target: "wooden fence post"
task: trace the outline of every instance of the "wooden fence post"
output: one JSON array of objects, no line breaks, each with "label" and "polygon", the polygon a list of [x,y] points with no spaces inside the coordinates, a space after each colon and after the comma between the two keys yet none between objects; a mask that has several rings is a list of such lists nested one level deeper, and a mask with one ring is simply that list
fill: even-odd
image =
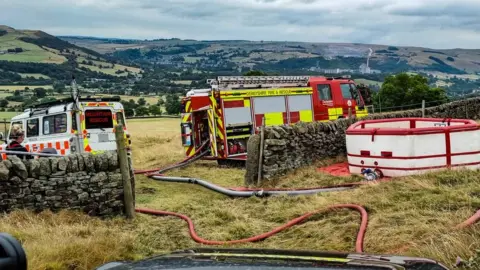
[{"label": "wooden fence post", "polygon": [[127,154],[125,146],[125,141],[123,128],[124,127],[120,124],[115,127],[115,132],[116,142],[120,168],[123,182],[124,197],[125,213],[128,219],[132,219],[135,217],[135,213],[133,197],[133,193],[132,189],[129,165]]},{"label": "wooden fence post", "polygon": [[258,175],[257,182],[257,186],[259,186],[262,178],[263,164],[264,137],[265,127],[265,117],[263,117],[262,120],[262,124],[260,132],[260,141],[259,158]]}]

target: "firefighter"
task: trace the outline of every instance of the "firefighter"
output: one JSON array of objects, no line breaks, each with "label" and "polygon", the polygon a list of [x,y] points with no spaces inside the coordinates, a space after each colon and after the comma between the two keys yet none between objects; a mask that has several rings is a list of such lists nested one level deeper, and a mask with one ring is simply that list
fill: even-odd
[{"label": "firefighter", "polygon": [[[5,149],[9,151],[24,152],[28,153],[28,150],[23,146],[21,144],[24,140],[25,135],[24,131],[21,127],[20,125],[13,125],[10,133],[10,137],[14,140],[12,140]],[[33,155],[15,154],[7,154],[7,156],[12,155],[19,157],[21,159],[33,159]]]}]

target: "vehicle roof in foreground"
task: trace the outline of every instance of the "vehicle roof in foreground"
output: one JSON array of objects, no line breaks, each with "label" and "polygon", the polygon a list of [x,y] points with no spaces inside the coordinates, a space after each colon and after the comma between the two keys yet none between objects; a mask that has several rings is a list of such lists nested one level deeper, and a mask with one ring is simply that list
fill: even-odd
[{"label": "vehicle roof in foreground", "polygon": [[183,269],[196,270],[219,269],[239,270],[266,269],[282,269],[286,270],[295,269],[352,270],[381,270],[385,269],[400,270],[444,270],[448,268],[433,260],[422,258],[400,256],[329,252],[302,251],[260,249],[229,249],[198,248],[178,251],[169,254],[152,257],[144,260],[133,262],[120,262],[108,263],[96,269],[99,270],[133,270],[156,269]]}]

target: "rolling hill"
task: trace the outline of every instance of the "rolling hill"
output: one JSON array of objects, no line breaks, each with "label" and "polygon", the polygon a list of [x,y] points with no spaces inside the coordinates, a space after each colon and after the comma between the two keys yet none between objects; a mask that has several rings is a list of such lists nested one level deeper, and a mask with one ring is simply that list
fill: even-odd
[{"label": "rolling hill", "polygon": [[173,63],[180,65],[204,68],[214,65],[220,66],[225,64],[239,68],[253,68],[276,71],[283,70],[305,69],[323,71],[330,69],[359,69],[360,65],[365,64],[370,48],[373,52],[370,61],[370,67],[386,73],[404,71],[417,71],[429,73],[456,74],[473,74],[480,73],[480,50],[454,49],[444,50],[416,47],[400,47],[384,45],[335,43],[280,42],[272,41],[245,41],[241,40],[221,41],[204,41],[172,39],[144,40],[113,39],[85,37],[65,36],[60,38],[73,44],[91,49],[95,51],[114,56],[134,62],[138,60],[154,62],[165,64]]},{"label": "rolling hill", "polygon": [[17,30],[8,26],[0,25],[0,84],[32,84],[36,85],[48,83],[52,84],[54,81],[63,80],[67,80],[73,73],[81,79],[85,77],[105,78],[116,77],[125,77],[138,74],[141,69],[133,67],[117,64],[115,60],[93,50],[77,46],[41,31],[29,30]]}]

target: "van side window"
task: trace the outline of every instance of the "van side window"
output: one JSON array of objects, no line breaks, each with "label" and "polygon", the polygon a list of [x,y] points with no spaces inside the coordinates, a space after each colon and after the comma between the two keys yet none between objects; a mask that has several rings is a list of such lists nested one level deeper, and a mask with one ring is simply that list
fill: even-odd
[{"label": "van side window", "polygon": [[340,84],[342,95],[344,99],[352,99],[352,95],[351,91],[350,84]]},{"label": "van side window", "polygon": [[332,100],[332,95],[331,88],[329,84],[318,84],[317,87],[319,98],[321,100]]},{"label": "van side window", "polygon": [[31,119],[27,120],[27,128],[26,126],[27,132],[27,138],[31,137],[35,137],[39,136],[39,119],[37,118],[33,119]]},{"label": "van side window", "polygon": [[43,117],[43,134],[45,135],[54,134],[65,133],[67,130],[67,115],[65,114],[58,114],[60,115],[55,115]]}]

